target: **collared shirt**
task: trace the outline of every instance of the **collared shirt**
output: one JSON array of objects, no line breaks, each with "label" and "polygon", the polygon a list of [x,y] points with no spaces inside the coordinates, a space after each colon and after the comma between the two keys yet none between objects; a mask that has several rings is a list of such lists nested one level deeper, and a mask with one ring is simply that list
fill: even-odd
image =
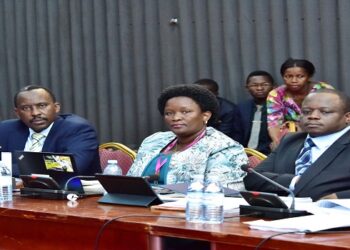
[{"label": "collared shirt", "polygon": [[[310,135],[309,135],[304,139],[306,140],[307,138],[311,138],[315,145],[311,150],[311,160],[313,164],[331,145],[343,135],[350,130],[350,126],[348,126],[343,129],[337,132],[327,135],[315,137],[310,137]],[[295,176],[292,180],[288,188],[294,191],[296,182],[301,177],[299,176]]]},{"label": "collared shirt", "polygon": [[350,126],[348,126],[343,129],[337,132],[327,135],[315,137],[311,137],[308,135],[306,139],[309,138],[311,138],[315,145],[311,150],[311,155],[312,163],[314,163],[330,146],[343,135],[350,129]]},{"label": "collared shirt", "polygon": [[[29,130],[29,135],[26,142],[25,146],[24,151],[29,151],[30,148],[33,143],[32,138],[32,134],[37,132],[33,131],[30,127]],[[42,146],[43,146],[46,139],[54,123],[53,121],[49,127],[41,131],[40,133],[44,135],[45,137],[40,140],[42,141],[40,141]]]}]

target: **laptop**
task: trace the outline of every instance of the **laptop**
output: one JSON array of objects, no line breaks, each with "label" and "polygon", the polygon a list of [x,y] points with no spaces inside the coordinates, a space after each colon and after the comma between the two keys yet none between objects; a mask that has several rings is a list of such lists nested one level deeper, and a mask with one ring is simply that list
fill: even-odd
[{"label": "laptop", "polygon": [[147,180],[141,177],[137,177],[116,175],[110,175],[96,174],[96,177],[99,181],[107,193],[98,200],[98,202],[103,203],[124,205],[148,207],[152,205],[157,205],[163,203],[147,181]]},{"label": "laptop", "polygon": [[73,178],[77,176],[77,169],[73,154],[66,153],[40,152],[18,151],[15,154],[21,178],[22,178],[25,190],[21,190],[21,193],[26,192],[27,196],[33,190],[37,196],[39,191],[46,196],[49,192],[51,195],[54,189],[56,193],[52,196],[43,198],[61,197],[59,196],[65,197],[69,193],[75,192],[76,193],[81,194],[81,197],[88,195],[101,195],[101,192],[84,192],[84,190],[80,178]]}]

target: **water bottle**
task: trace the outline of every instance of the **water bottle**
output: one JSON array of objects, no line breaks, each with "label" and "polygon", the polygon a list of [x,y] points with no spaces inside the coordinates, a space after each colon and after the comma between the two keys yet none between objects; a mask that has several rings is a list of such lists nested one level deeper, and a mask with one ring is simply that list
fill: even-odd
[{"label": "water bottle", "polygon": [[118,161],[116,160],[108,160],[106,168],[104,169],[103,174],[110,175],[122,175],[122,170],[120,166],[118,165]]},{"label": "water bottle", "polygon": [[186,221],[191,222],[195,222],[199,223],[204,222],[203,211],[203,189],[204,191],[203,176],[201,175],[198,175],[194,176],[193,181],[189,184],[186,197]]},{"label": "water bottle", "polygon": [[215,176],[209,178],[207,183],[204,189],[203,195],[204,217],[205,222],[211,224],[219,224],[223,222],[224,216],[223,206],[224,200],[224,195],[222,186],[220,184],[219,179]]},{"label": "water bottle", "polygon": [[11,168],[7,166],[4,162],[0,161],[0,202],[12,201],[12,177]]}]

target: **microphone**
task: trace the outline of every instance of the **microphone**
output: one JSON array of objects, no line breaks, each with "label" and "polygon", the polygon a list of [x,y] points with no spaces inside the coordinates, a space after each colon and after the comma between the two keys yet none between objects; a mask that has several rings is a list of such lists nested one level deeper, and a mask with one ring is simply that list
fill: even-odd
[{"label": "microphone", "polygon": [[[256,214],[260,217],[275,219],[287,218],[307,215],[310,214],[306,211],[302,210],[295,210],[295,196],[292,190],[289,189],[276,182],[256,171],[248,165],[242,165],[241,168],[243,171],[254,174],[258,176],[268,182],[284,191],[290,194],[292,201],[289,209],[279,207],[271,207],[270,208],[271,204],[282,203],[285,205],[283,201],[279,199],[279,198],[276,194],[266,193],[252,192],[252,196],[256,196],[258,200],[260,194],[265,194],[262,195],[266,202],[267,207],[260,206],[261,204],[257,205],[249,206],[240,205],[240,214],[246,214],[250,213]],[[274,202],[273,199],[276,201],[277,198],[279,202]],[[271,199],[271,203],[269,200],[267,199]]]},{"label": "microphone", "polygon": [[242,165],[241,168],[244,171],[250,173],[252,173],[262,178],[270,183],[275,186],[276,186],[285,191],[292,197],[292,202],[290,206],[290,209],[293,210],[295,209],[295,196],[292,190],[289,189],[274,181],[265,176],[260,173],[256,171],[248,165]]}]

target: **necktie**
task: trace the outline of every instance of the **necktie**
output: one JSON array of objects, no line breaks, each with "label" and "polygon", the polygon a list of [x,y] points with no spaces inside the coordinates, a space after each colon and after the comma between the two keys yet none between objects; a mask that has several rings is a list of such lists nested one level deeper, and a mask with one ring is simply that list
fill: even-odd
[{"label": "necktie", "polygon": [[41,138],[42,140],[45,136],[43,134],[37,133],[33,133],[31,137],[32,139],[32,144],[29,150],[29,151],[36,152],[40,152],[42,147]]},{"label": "necktie", "polygon": [[304,143],[304,147],[299,154],[297,159],[295,162],[295,169],[296,175],[302,175],[306,170],[312,163],[311,154],[311,150],[314,145],[315,147],[315,145],[311,138],[307,138]]},{"label": "necktie", "polygon": [[261,105],[257,105],[257,109],[254,115],[254,118],[252,122],[252,127],[250,136],[248,144],[248,147],[251,148],[256,149],[258,146],[259,138],[261,123],[261,116],[262,112],[261,111],[262,107]]}]

